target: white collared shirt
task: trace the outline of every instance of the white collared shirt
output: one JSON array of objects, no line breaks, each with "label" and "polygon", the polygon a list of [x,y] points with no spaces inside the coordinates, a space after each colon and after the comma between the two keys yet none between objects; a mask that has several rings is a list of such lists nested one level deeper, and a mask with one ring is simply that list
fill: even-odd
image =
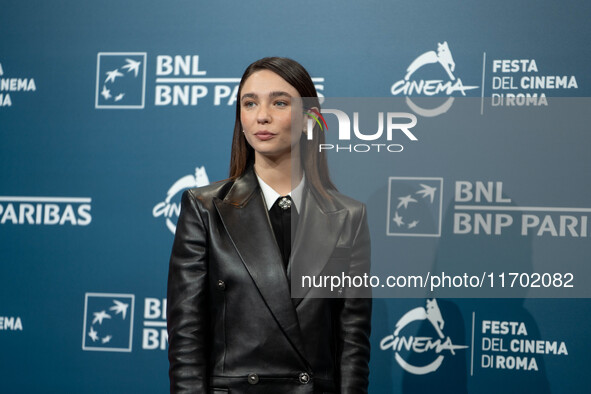
[{"label": "white collared shirt", "polygon": [[[257,174],[257,178],[262,191],[267,209],[270,210],[278,198],[283,196],[278,193],[261,179]],[[305,174],[303,174],[302,178],[299,184],[288,194],[292,199],[295,205],[297,211],[300,212],[304,186],[305,178]]]}]

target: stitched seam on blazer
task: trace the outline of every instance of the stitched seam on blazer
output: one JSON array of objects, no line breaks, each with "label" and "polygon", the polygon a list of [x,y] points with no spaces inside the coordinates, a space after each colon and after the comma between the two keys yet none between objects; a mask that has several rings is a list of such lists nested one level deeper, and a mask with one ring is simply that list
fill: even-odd
[{"label": "stitched seam on blazer", "polygon": [[227,303],[226,296],[226,292],[225,290],[221,293],[223,293],[223,303],[222,320],[222,324],[224,343],[224,348],[222,364],[222,373],[225,373],[225,366],[227,350],[227,340],[226,333],[227,335],[226,324],[226,309]]},{"label": "stitched seam on blazer", "polygon": [[[191,189],[187,189],[187,192],[190,197],[191,203],[199,218],[201,222],[206,229],[205,233],[208,235],[210,234],[209,222],[205,221],[202,216],[201,209],[204,209],[201,200],[197,197],[195,195]],[[205,243],[206,255],[206,269],[207,269],[205,273],[206,277],[206,284],[209,280],[209,237],[206,237]],[[208,326],[208,331],[211,330],[211,326],[208,321],[209,328]],[[211,316],[208,317],[211,319]],[[225,362],[225,356],[224,359]]]},{"label": "stitched seam on blazer", "polygon": [[362,204],[362,209],[359,216],[359,220],[353,241],[352,245],[355,245],[356,239],[357,241],[363,222],[362,218],[363,219],[366,215],[366,208],[365,204]]},{"label": "stitched seam on blazer", "polygon": [[187,190],[191,197],[191,201],[194,206],[195,206],[195,210],[199,216],[200,219],[203,224],[207,227],[206,230],[206,234],[210,233],[209,223],[204,220],[201,211],[202,207],[203,209],[201,202],[199,198],[197,198],[191,189]]}]

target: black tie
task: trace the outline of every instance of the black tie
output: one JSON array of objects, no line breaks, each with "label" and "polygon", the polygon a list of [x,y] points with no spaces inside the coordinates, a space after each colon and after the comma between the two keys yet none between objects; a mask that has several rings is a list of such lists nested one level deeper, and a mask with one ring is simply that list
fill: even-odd
[{"label": "black tie", "polygon": [[278,198],[270,210],[269,215],[274,234],[281,253],[282,258],[285,268],[287,269],[288,264],[291,251],[291,242],[292,222],[294,230],[297,225],[298,216],[296,208],[290,196],[285,196]]}]

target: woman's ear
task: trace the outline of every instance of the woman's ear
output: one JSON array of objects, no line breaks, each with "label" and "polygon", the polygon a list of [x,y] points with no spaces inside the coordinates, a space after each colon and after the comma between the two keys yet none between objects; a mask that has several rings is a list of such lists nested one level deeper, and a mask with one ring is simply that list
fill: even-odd
[{"label": "woman's ear", "polygon": [[306,118],[306,123],[305,128],[307,133],[307,125],[311,122],[314,127],[314,124],[318,124],[319,128],[324,131],[325,129],[326,123],[320,111],[317,107],[311,107],[305,112]]},{"label": "woman's ear", "polygon": [[318,108],[314,106],[315,107],[311,107],[307,110],[310,111],[314,112],[319,113],[319,109]]},{"label": "woman's ear", "polygon": [[312,125],[313,124],[317,121],[317,116],[320,112],[318,108],[316,107],[310,107],[304,111],[304,116],[305,114],[304,120],[303,133],[307,135],[307,125],[309,121],[312,121]]}]

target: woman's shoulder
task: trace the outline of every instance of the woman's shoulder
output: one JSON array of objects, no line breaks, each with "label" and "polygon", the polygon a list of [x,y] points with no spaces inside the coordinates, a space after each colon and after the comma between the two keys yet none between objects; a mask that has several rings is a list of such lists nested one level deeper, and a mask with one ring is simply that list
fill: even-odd
[{"label": "woman's shoulder", "polygon": [[342,206],[342,208],[353,209],[363,209],[365,206],[365,204],[359,201],[339,192],[335,190],[329,190],[330,195],[334,200],[336,205]]},{"label": "woman's shoulder", "polygon": [[223,199],[226,194],[233,184],[235,180],[230,178],[224,180],[218,181],[208,185],[194,188],[187,189],[183,194],[195,200],[199,201],[203,204],[208,205],[208,203],[212,202],[214,198]]},{"label": "woman's shoulder", "polygon": [[325,212],[330,212],[344,210],[348,211],[353,218],[365,215],[366,208],[365,204],[334,189],[326,190],[326,191],[330,196],[330,198],[323,197],[318,193],[311,193],[314,195],[316,200]]}]

